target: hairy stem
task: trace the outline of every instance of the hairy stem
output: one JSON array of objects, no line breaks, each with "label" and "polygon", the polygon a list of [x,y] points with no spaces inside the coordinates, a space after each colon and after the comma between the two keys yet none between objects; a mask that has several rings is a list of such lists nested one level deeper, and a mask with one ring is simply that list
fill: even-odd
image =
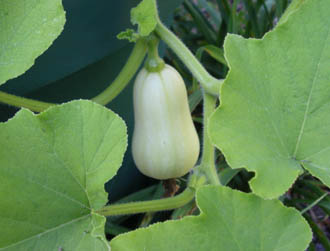
[{"label": "hairy stem", "polygon": [[[139,39],[136,43],[125,65],[119,74],[110,86],[101,93],[91,100],[102,105],[106,105],[116,97],[125,88],[136,72],[139,68],[146,54],[147,50],[147,42],[143,39]],[[20,108],[22,107],[30,109],[32,111],[39,112],[43,111],[51,106],[56,105],[55,103],[51,103],[39,101],[32,99],[17,96],[0,91],[0,102]]]},{"label": "hairy stem", "polygon": [[210,95],[204,92],[203,98],[204,102],[203,134],[203,151],[201,163],[200,168],[205,174],[211,184],[218,185],[220,185],[220,182],[217,173],[215,165],[215,149],[208,136],[208,121],[215,108],[216,101],[216,97]]},{"label": "hairy stem", "polygon": [[56,105],[53,103],[49,103],[35,100],[27,98],[21,97],[11,94],[10,94],[0,91],[0,102],[10,105],[20,108],[22,107],[30,109],[32,111],[38,112],[42,112],[43,111],[51,106]]},{"label": "hairy stem", "polygon": [[109,87],[107,88],[101,93],[91,100],[95,102],[104,105],[110,102],[126,87],[129,82],[133,77],[139,68],[146,54],[147,50],[147,42],[143,39],[139,39],[136,43],[125,65],[119,74]]},{"label": "hairy stem", "polygon": [[162,211],[175,209],[180,207],[190,202],[194,198],[195,194],[194,189],[190,188],[186,188],[182,193],[176,196],[168,198],[148,201],[136,202],[117,204],[107,206],[95,212],[104,216],[109,216],[129,214],[134,214],[150,212]]},{"label": "hairy stem", "polygon": [[207,92],[212,95],[217,96],[219,95],[220,86],[222,81],[215,78],[208,73],[202,65],[191,52],[176,35],[171,32],[159,19],[155,31],[160,38],[168,45],[183,62],[196,78],[201,84],[205,90]]}]

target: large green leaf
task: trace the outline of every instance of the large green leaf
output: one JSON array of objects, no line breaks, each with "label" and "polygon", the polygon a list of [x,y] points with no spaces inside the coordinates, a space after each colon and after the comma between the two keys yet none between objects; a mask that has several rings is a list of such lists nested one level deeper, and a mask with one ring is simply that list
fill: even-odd
[{"label": "large green leaf", "polygon": [[[71,99],[76,99],[80,97],[85,98],[89,98],[101,92],[116,76],[116,72],[119,72],[127,59],[130,47],[128,45],[120,50],[91,65],[80,71],[52,84],[39,89],[35,92],[30,97],[37,99],[42,98],[51,102],[64,102]],[[106,185],[106,190],[111,191],[110,200],[115,201],[124,196],[140,189],[148,185],[148,181],[147,177],[142,175],[135,167],[131,152],[131,147],[127,148],[122,166],[115,177]],[[114,111],[123,118],[127,126],[128,132],[128,142],[130,144],[134,126],[133,105],[132,93],[133,91],[133,84],[129,84],[120,95],[109,104],[109,108]]]},{"label": "large green leaf", "polygon": [[144,229],[139,229],[116,237],[110,243],[112,251],[137,251],[135,250],[158,251],[176,250],[185,251],[199,251],[203,250],[216,251],[256,251],[260,250],[275,251],[302,251],[306,249],[309,242],[311,241],[312,235],[308,225],[299,212],[292,208],[286,208],[277,200],[264,200],[252,194],[246,194],[226,187],[216,186],[206,186],[199,189],[197,196],[197,203],[202,213],[198,216],[192,216],[186,217],[181,220],[158,223]]},{"label": "large green leaf", "polygon": [[34,60],[46,50],[58,36],[62,31],[65,21],[65,14],[60,0],[45,1],[33,0],[1,0],[0,5],[0,85],[10,79],[18,76],[22,74],[34,64]]},{"label": "large green leaf", "polygon": [[65,250],[108,250],[109,248],[104,236],[104,217],[94,214],[93,210],[98,209],[107,202],[107,195],[104,189],[104,183],[115,175],[121,163],[127,144],[126,126],[120,117],[106,108],[88,101],[75,101],[51,108],[37,116],[25,109],[18,112],[14,118],[5,123],[0,123],[0,141],[2,145],[0,149],[0,250],[34,250],[60,250],[61,246]]},{"label": "large green leaf", "polygon": [[304,168],[330,186],[330,34],[330,20],[329,16],[330,0],[305,0],[284,22],[260,40],[247,39],[234,35],[229,35],[225,42],[225,55],[230,67],[230,72],[226,79],[220,92],[221,104],[210,120],[210,136],[217,147],[223,152],[229,165],[233,168],[245,167],[250,171],[255,172],[255,177],[250,183],[253,192],[267,198],[274,198],[286,192]]}]

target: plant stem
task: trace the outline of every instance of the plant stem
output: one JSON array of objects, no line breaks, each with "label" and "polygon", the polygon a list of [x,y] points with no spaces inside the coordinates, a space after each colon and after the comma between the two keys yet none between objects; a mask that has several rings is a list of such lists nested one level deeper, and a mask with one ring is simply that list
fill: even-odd
[{"label": "plant stem", "polygon": [[220,185],[220,183],[216,169],[215,164],[215,149],[213,145],[208,136],[208,121],[215,108],[216,101],[216,97],[212,96],[207,93],[204,92],[203,96],[204,102],[204,110],[203,117],[204,115],[203,130],[203,151],[201,163],[200,168],[205,174],[211,184],[218,185]]},{"label": "plant stem", "polygon": [[191,52],[175,34],[173,34],[158,18],[158,22],[155,31],[160,38],[167,44],[184,63],[196,78],[202,85],[206,92],[215,96],[219,96],[220,85],[222,84],[222,80],[218,80],[209,74],[202,65],[195,57]]},{"label": "plant stem", "polygon": [[105,105],[112,101],[127,85],[139,68],[146,54],[147,50],[147,43],[145,39],[139,39],[136,43],[125,65],[119,74],[109,87],[107,88],[101,93],[91,100],[100,104]]},{"label": "plant stem", "polygon": [[310,210],[312,208],[316,205],[329,194],[327,192],[325,193],[321,196],[308,206],[301,211],[301,214],[303,214]]},{"label": "plant stem", "polygon": [[159,57],[158,50],[159,42],[159,38],[154,35],[150,35],[149,39],[148,40],[148,56],[145,62],[145,68],[150,72],[160,72],[165,66],[164,60]]},{"label": "plant stem", "polygon": [[[125,65],[119,74],[110,86],[101,93],[91,100],[102,105],[106,105],[111,101],[125,88],[136,72],[139,68],[146,54],[147,50],[147,42],[143,39],[139,39],[136,43]],[[41,112],[50,107],[57,104],[39,101],[32,99],[17,96],[0,91],[0,102],[14,106],[19,108],[24,107],[36,112]]]},{"label": "plant stem", "polygon": [[10,94],[0,91],[0,102],[10,105],[20,108],[22,107],[30,109],[32,111],[38,112],[42,112],[43,111],[51,106],[56,105],[53,103],[49,103],[35,100],[17,96],[12,94]]},{"label": "plant stem", "polygon": [[230,31],[235,34],[237,34],[238,30],[237,24],[236,20],[237,22],[237,8],[238,0],[234,0],[232,5],[231,12],[231,18],[230,22],[231,26]]},{"label": "plant stem", "polygon": [[160,211],[171,210],[182,206],[190,202],[194,198],[195,194],[194,189],[188,187],[180,194],[176,196],[168,198],[148,201],[136,202],[127,203],[110,205],[103,208],[95,212],[104,216],[110,216],[128,214],[136,214],[140,213]]}]

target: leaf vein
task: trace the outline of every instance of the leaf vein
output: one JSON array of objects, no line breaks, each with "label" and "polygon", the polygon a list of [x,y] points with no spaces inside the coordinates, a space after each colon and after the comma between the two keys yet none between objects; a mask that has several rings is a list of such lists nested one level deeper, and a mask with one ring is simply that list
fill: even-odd
[{"label": "leaf vein", "polygon": [[307,102],[303,120],[301,128],[298,136],[296,145],[295,150],[293,156],[296,157],[301,141],[304,131],[308,115],[312,98],[313,92],[315,88],[316,82],[317,77],[319,72],[321,60],[323,55],[324,55],[323,51],[325,50],[329,37],[330,31],[330,26],[329,26],[327,35],[325,41],[324,39],[324,44],[319,57],[316,69],[311,86],[311,90],[310,90]]}]

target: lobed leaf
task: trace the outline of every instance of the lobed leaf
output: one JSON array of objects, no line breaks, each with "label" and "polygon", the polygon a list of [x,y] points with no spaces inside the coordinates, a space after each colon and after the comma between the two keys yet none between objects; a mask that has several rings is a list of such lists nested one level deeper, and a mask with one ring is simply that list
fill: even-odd
[{"label": "lobed leaf", "polygon": [[325,184],[330,187],[330,35],[330,21],[329,17],[330,1],[326,0],[300,0],[291,13],[284,21],[260,40],[254,39],[245,39],[236,35],[228,35],[225,42],[225,56],[230,67],[230,71],[220,91],[221,104],[211,118],[209,134],[214,144],[223,152],[229,165],[233,168],[239,168],[244,167],[256,173],[250,184],[253,192],[265,198],[275,198],[286,192],[305,168]]},{"label": "lobed leaf", "polygon": [[156,251],[178,250],[183,251],[199,251],[203,250],[226,251],[257,251],[261,250],[274,251],[301,251],[305,250],[312,238],[312,234],[306,222],[296,209],[284,207],[279,200],[264,200],[252,194],[247,194],[221,186],[204,186],[199,189],[197,193],[197,204],[201,211],[200,216],[190,216],[186,217],[181,220],[170,221],[154,224],[147,228],[137,230],[115,237],[110,243],[111,251],[133,251],[137,250]]},{"label": "lobed leaf", "polygon": [[11,250],[15,251],[26,250],[42,251],[47,250],[110,250],[104,235],[105,218],[92,212],[107,203],[107,195],[104,189],[104,183],[115,175],[121,164],[127,145],[126,127],[121,118],[110,110],[89,101],[74,101],[63,105],[53,107],[37,116],[25,109],[20,110],[14,118],[5,123],[0,123],[0,141],[3,145],[0,149],[0,250]]}]

